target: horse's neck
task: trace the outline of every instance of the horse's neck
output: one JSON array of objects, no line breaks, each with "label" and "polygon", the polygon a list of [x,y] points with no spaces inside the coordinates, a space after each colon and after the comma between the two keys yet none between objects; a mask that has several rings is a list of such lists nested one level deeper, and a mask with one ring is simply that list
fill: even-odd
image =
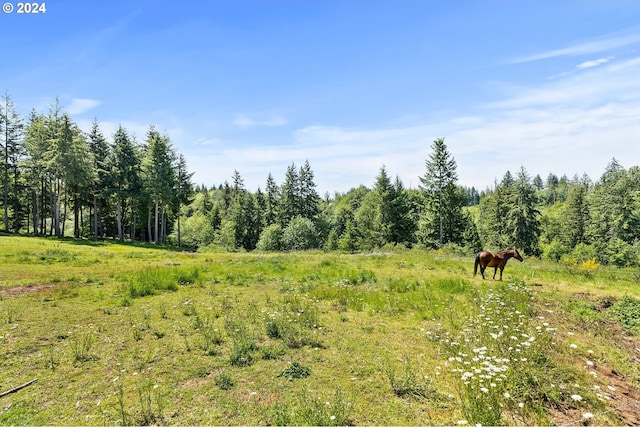
[{"label": "horse's neck", "polygon": [[515,256],[515,254],[513,252],[509,251],[501,254],[505,261]]}]

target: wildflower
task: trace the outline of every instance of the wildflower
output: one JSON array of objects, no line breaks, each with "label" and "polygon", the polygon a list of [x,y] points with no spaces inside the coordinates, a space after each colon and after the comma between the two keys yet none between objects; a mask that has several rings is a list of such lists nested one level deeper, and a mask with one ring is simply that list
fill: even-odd
[{"label": "wildflower", "polygon": [[504,392],[503,395],[503,397],[507,399],[511,397],[510,393],[506,392]]},{"label": "wildflower", "polygon": [[587,412],[583,414],[583,418],[588,420],[589,419],[594,417],[593,413]]},{"label": "wildflower", "polygon": [[457,423],[457,425],[467,425],[468,423],[468,421],[466,420],[459,420]]},{"label": "wildflower", "polygon": [[330,420],[332,420],[332,421],[336,419],[336,417],[337,416],[334,415],[330,416]]},{"label": "wildflower", "polygon": [[571,343],[573,344],[570,344],[570,347],[573,349],[577,349],[578,347],[575,343]]},{"label": "wildflower", "polygon": [[586,362],[587,366],[594,366],[594,363],[592,361],[588,360]]},{"label": "wildflower", "polygon": [[524,403],[523,402],[519,402],[518,405],[519,408],[523,408],[524,407]]},{"label": "wildflower", "polygon": [[481,391],[484,393],[488,393],[489,390],[485,387],[481,387],[480,390]]},{"label": "wildflower", "polygon": [[577,394],[574,394],[570,396],[574,401],[581,401],[583,400],[582,396],[581,396]]}]

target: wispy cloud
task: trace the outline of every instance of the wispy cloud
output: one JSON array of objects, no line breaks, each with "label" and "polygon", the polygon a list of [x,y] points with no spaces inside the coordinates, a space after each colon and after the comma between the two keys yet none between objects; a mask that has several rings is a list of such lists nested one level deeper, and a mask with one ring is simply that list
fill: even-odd
[{"label": "wispy cloud", "polygon": [[94,108],[101,104],[101,102],[97,100],[85,98],[73,98],[70,105],[66,109],[69,114],[81,114]]},{"label": "wispy cloud", "polygon": [[237,114],[233,121],[233,124],[238,127],[247,128],[255,127],[259,126],[272,127],[284,126],[288,124],[287,120],[279,116],[273,116],[269,118],[260,120],[252,119],[247,116],[242,114]]},{"label": "wispy cloud", "polygon": [[618,33],[608,35],[595,39],[581,42],[562,48],[550,50],[530,55],[522,56],[513,59],[511,63],[524,63],[565,56],[575,56],[595,54],[640,43],[640,30],[636,28],[624,34]]},{"label": "wispy cloud", "polygon": [[600,65],[604,64],[610,61],[614,57],[609,57],[605,58],[600,58],[595,60],[587,61],[580,63],[577,67],[581,69],[596,67]]}]

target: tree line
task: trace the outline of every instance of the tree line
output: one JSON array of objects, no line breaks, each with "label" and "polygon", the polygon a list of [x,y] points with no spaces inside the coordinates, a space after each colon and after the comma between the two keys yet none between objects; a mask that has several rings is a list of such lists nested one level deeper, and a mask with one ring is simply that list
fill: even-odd
[{"label": "tree line", "polygon": [[263,189],[248,191],[238,170],[228,181],[216,186],[194,185],[184,157],[173,148],[169,137],[150,126],[142,143],[120,126],[108,140],[95,120],[89,133],[83,133],[56,101],[45,114],[32,111],[25,124],[15,111],[10,97],[5,93],[0,106],[0,143],[3,151],[2,176],[3,225],[6,232],[62,236],[71,228],[74,237],[124,239],[173,244],[195,248],[214,247],[226,250],[293,250],[318,249],[353,252],[375,250],[389,246],[440,248],[469,255],[483,249],[496,251],[515,248],[528,255],[577,264],[591,259],[598,263],[625,266],[640,266],[640,167],[624,169],[614,158],[596,183],[587,176],[568,178],[550,174],[545,181],[538,174],[532,179],[523,167],[514,175],[507,171],[500,182],[482,191],[458,185],[456,162],[442,137],[432,142],[418,188],[407,188],[382,165],[371,186],[362,185],[344,193],[319,196],[309,160],[299,167],[292,162],[279,185],[269,172]]},{"label": "tree line", "polygon": [[174,149],[168,136],[162,135],[151,124],[141,144],[124,128],[120,125],[109,142],[95,119],[89,132],[82,132],[56,99],[47,113],[40,113],[33,110],[25,122],[17,113],[10,96],[5,93],[0,105],[0,146],[3,152],[2,177],[3,224],[5,232],[63,237],[70,234],[77,238],[83,237],[128,239],[164,243],[172,230],[180,205],[188,201],[193,187],[184,157]]}]

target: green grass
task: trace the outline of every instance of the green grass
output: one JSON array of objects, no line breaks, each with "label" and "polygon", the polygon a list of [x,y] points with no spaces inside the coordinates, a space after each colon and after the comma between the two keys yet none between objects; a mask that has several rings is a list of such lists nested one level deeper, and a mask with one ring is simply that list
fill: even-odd
[{"label": "green grass", "polygon": [[614,401],[602,400],[596,390],[607,390],[607,377],[591,375],[585,360],[616,370],[631,386],[640,376],[631,343],[638,341],[636,271],[603,267],[586,272],[576,267],[527,259],[524,263],[508,263],[502,282],[473,277],[473,258],[417,250],[370,254],[306,252],[281,254],[259,253],[188,253],[142,245],[0,235],[0,392],[38,377],[38,382],[0,399],[0,424],[40,425],[169,424],[208,425],[286,424],[309,425],[454,425],[463,420],[471,424],[541,424],[579,422],[584,412],[594,413],[593,424],[620,424]]}]

